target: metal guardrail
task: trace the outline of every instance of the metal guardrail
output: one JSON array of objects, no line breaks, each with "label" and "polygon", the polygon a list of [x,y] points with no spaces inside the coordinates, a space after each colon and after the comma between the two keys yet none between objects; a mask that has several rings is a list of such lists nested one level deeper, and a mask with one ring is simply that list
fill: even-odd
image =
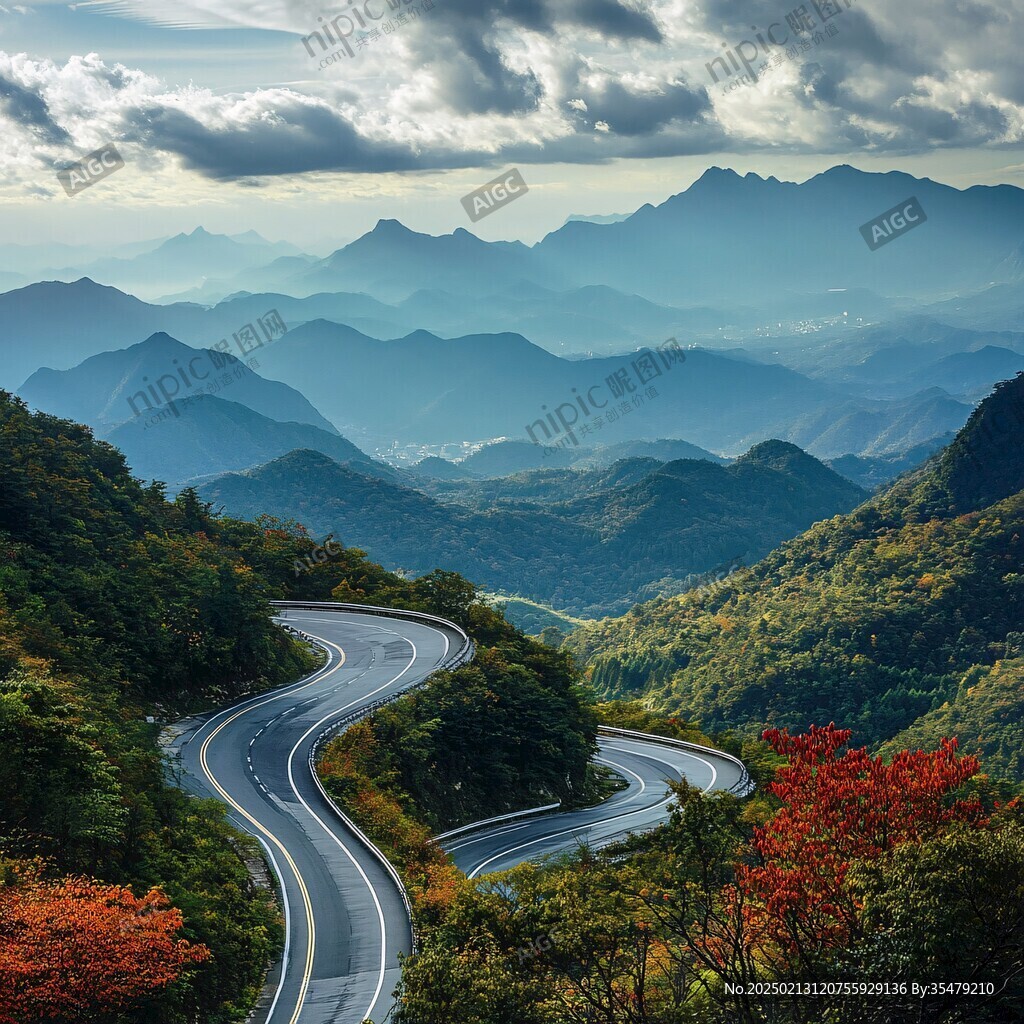
[{"label": "metal guardrail", "polygon": [[[338,806],[326,791],[315,769],[321,747],[333,735],[422,686],[438,671],[454,669],[471,661],[475,654],[475,646],[463,629],[450,621],[424,613],[374,606],[326,602],[297,602],[271,601],[272,606],[286,610],[334,611],[376,615],[434,625],[454,632],[462,642],[436,668],[421,680],[361,707],[331,723],[314,740],[309,753],[309,769],[314,782],[326,803],[345,825],[381,863],[397,888],[405,906],[410,926],[413,954],[418,949],[418,938],[408,892],[398,872],[385,855],[359,827]],[[612,727],[599,727],[598,732],[605,735],[638,739],[719,757],[735,764],[741,770],[740,780],[729,790],[740,796],[747,796],[756,788],[746,767],[739,759],[723,751],[661,736]],[[560,804],[553,804],[473,823],[432,838],[434,842],[508,820],[556,811]],[[283,622],[283,628],[309,643],[324,646],[319,640]]]},{"label": "metal guardrail", "polygon": [[[273,607],[285,609],[364,613],[414,621],[441,627],[455,633],[461,640],[460,645],[423,679],[363,706],[331,723],[314,740],[309,753],[309,769],[315,784],[326,803],[345,825],[380,862],[396,886],[402,898],[410,925],[413,954],[418,948],[418,938],[408,892],[398,872],[386,856],[359,827],[341,809],[329,795],[319,778],[316,767],[321,747],[331,737],[349,726],[422,686],[438,671],[454,669],[471,661],[475,654],[475,646],[463,629],[450,621],[424,613],[362,605],[321,602],[295,602],[271,601]],[[281,627],[309,643],[323,647],[323,642],[283,622]]]},{"label": "metal guardrail", "polygon": [[599,726],[598,734],[643,740],[703,754],[710,754],[733,763],[740,769],[740,779],[727,791],[741,797],[749,796],[756,787],[745,765],[737,757],[720,750],[667,737],[644,733],[639,731],[613,727]]},{"label": "metal guardrail", "polygon": [[[729,761],[739,767],[741,772],[740,780],[728,791],[740,796],[747,796],[756,788],[746,768],[739,759],[723,751],[708,747],[637,731],[601,726],[598,730],[599,734],[616,737],[637,739],[716,756]],[[466,834],[507,821],[555,812],[562,805],[558,803],[512,813],[474,822],[431,838],[430,842],[438,843],[462,834]]]},{"label": "metal guardrail", "polygon": [[433,837],[429,841],[433,843],[439,843],[450,838],[468,833],[500,823],[533,816],[540,816],[558,810],[561,806],[561,801],[549,805],[510,813],[471,823]]},{"label": "metal guardrail", "polygon": [[[425,613],[368,605],[333,602],[314,602],[270,601],[270,606],[287,610],[342,611],[388,617],[420,622],[446,628],[454,632],[461,638],[462,646],[438,666],[438,670],[456,667],[472,659],[473,649],[472,641],[461,627],[445,619]],[[456,664],[449,664],[461,657]],[[469,651],[468,657],[463,657]]]}]

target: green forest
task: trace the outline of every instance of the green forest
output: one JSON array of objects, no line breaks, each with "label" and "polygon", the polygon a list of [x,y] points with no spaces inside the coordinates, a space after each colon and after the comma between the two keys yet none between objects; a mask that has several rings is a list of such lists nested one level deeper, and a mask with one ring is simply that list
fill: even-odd
[{"label": "green forest", "polygon": [[[475,587],[454,574],[438,571],[411,582],[386,572],[356,549],[336,547],[323,563],[303,526],[264,517],[252,524],[217,515],[189,489],[170,502],[159,484],[144,486],[131,476],[120,453],[81,425],[31,412],[20,401],[0,392],[0,739],[0,921],[8,946],[8,964],[17,964],[16,947],[36,950],[19,971],[0,972],[0,1020],[94,1021],[98,1024],[224,1024],[245,1019],[283,936],[276,899],[250,879],[244,860],[262,857],[254,842],[229,827],[219,802],[196,800],[168,783],[157,740],[161,723],[296,679],[317,665],[311,651],[271,624],[270,599],[331,600],[387,604],[453,617],[493,645],[442,698],[463,700],[466,713],[483,713],[489,702],[488,680],[518,701],[515,715],[499,715],[474,726],[475,750],[494,754],[494,769],[454,812],[476,813],[488,800],[525,801],[555,788],[569,799],[585,790],[595,719],[583,704],[566,655],[527,640],[477,599]],[[46,974],[44,950],[58,913],[78,922],[83,960],[94,950],[93,973],[110,977],[104,1004],[83,981]],[[111,973],[139,957],[139,973],[155,966],[144,957],[159,950],[161,963],[177,962],[173,981],[121,997]],[[111,930],[150,912],[166,931],[144,948],[110,940]],[[558,727],[529,747],[520,736],[536,724],[526,711],[533,699],[558,709]],[[499,724],[507,732],[501,754],[496,741]],[[407,766],[417,779],[414,746]],[[569,757],[569,773],[554,770]]]},{"label": "green forest", "polygon": [[228,474],[199,487],[201,495],[240,516],[254,517],[268,508],[364,549],[385,565],[417,575],[438,566],[457,571],[484,588],[541,602],[566,613],[590,618],[625,612],[637,601],[686,589],[694,577],[732,564],[749,564],[819,519],[855,508],[868,494],[792,444],[766,440],[727,467],[694,458],[661,464],[649,459],[627,459],[604,471],[538,470],[500,480],[451,484],[440,500],[414,488],[363,474],[357,464],[346,467],[317,452],[295,451],[249,472]]},{"label": "green forest", "polygon": [[[475,640],[477,657],[358,723],[325,747],[319,769],[328,789],[396,862],[411,892],[421,946],[403,967],[397,1024],[774,1024],[1002,1022],[1024,996],[1019,966],[1024,940],[1024,827],[1020,804],[1024,645],[1024,376],[996,388],[948,450],[851,513],[822,522],[756,564],[680,597],[639,606],[623,618],[582,625],[559,649],[523,636],[462,576],[442,570],[406,580],[336,542],[328,559],[302,524],[261,516],[250,524],[220,514],[190,489],[169,502],[161,485],[134,481],[119,453],[82,427],[38,413],[0,393],[0,733],[8,751],[0,772],[0,932],[11,954],[0,978],[0,1022],[93,1020],[98,1024],[227,1024],[245,1019],[282,937],[282,917],[272,894],[253,882],[244,863],[260,853],[228,824],[218,804],[189,797],[170,785],[157,743],[160,724],[294,679],[315,667],[314,655],[271,624],[268,601],[285,598],[375,603],[437,613],[460,623]],[[722,746],[745,757],[760,788],[749,800],[677,786],[671,820],[657,832],[468,882],[429,837],[466,821],[557,799],[568,807],[600,798],[606,783],[589,765],[600,721]],[[50,930],[70,912],[91,977],[105,979],[105,1004],[79,981],[38,965]],[[822,996],[812,986],[880,979],[906,985],[899,992]],[[972,1001],[942,989],[915,994],[907,984],[951,981],[983,986]],[[805,985],[801,1000],[773,999],[756,985]],[[147,944],[122,936],[125,921],[145,921]],[[138,972],[143,991],[123,982]]]},{"label": "green forest", "polygon": [[1000,807],[979,796],[978,763],[947,744],[929,752],[900,752],[888,764],[851,745],[849,731],[825,728],[800,736],[772,733],[770,754],[782,763],[772,783],[750,801],[676,785],[672,817],[661,829],[600,851],[585,849],[542,865],[527,864],[474,881],[444,876],[444,895],[420,907],[420,950],[404,967],[397,1021],[403,1024],[758,1024],[893,1024],[910,1020],[938,1024],[997,1024],[1017,1018],[1024,992],[1019,964],[1024,941],[1024,828],[1019,803]]},{"label": "green forest", "polygon": [[697,592],[638,606],[625,616],[581,627],[566,641],[599,695],[642,699],[651,708],[687,715],[710,731],[734,730],[755,737],[766,725],[801,729],[834,721],[854,730],[860,740],[874,746],[898,736],[936,741],[948,723],[965,725],[964,744],[986,754],[986,770],[1024,782],[1019,757],[1020,713],[1019,669],[1024,627],[1024,466],[1019,455],[1024,438],[1024,375],[1003,384],[978,408],[957,440],[930,463],[853,512],[820,523],[753,566]]},{"label": "green forest", "polygon": [[[854,513],[820,524],[758,565],[678,599],[641,606],[624,618],[582,627],[567,643],[601,695],[635,697],[596,706],[601,721],[707,743],[703,730],[722,730],[713,741],[744,756],[760,786],[748,801],[678,785],[671,819],[662,829],[599,851],[589,849],[467,882],[426,840],[450,820],[438,815],[435,785],[417,767],[435,752],[430,737],[459,729],[465,714],[444,683],[369,719],[332,744],[322,770],[336,794],[394,856],[413,893],[422,946],[404,967],[397,1021],[401,1024],[775,1024],[1000,1022],[1017,1018],[1024,993],[1019,962],[1024,943],[1024,822],[1020,800],[1022,720],[1022,576],[1024,377],[1000,387],[943,456]],[[473,773],[453,764],[449,780],[459,789]],[[391,753],[409,743],[423,750],[411,759]],[[849,985],[844,996],[829,994],[828,985]]]}]

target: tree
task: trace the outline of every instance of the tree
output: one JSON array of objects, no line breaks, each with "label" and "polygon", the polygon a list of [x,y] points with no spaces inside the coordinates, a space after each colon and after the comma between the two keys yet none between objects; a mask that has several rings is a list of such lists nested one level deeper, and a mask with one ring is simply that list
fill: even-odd
[{"label": "tree", "polygon": [[762,827],[755,829],[753,845],[762,863],[737,866],[737,892],[745,898],[748,929],[768,956],[780,956],[791,972],[795,967],[815,977],[815,964],[860,933],[860,902],[844,883],[852,862],[875,862],[906,842],[927,840],[951,823],[981,824],[982,810],[975,800],[948,802],[947,796],[978,772],[978,758],[958,756],[956,739],[943,740],[937,752],[900,751],[889,764],[869,756],[864,747],[838,754],[852,734],[831,724],[797,736],[772,728],[763,736],[787,762],[767,789],[783,803],[781,809]]},{"label": "tree", "polygon": [[972,1024],[1006,1021],[1009,1007],[1024,996],[1024,826],[1017,820],[982,829],[956,825],[922,844],[904,843],[885,859],[853,866],[848,881],[862,909],[865,937],[853,947],[847,958],[853,977],[915,981],[929,979],[993,983],[996,997],[973,996],[968,1000],[955,994],[929,993],[881,1006],[865,1006],[843,1019],[861,1024],[881,1024],[895,1018],[927,1022],[970,1020]]},{"label": "tree", "polygon": [[108,1021],[174,982],[184,970],[209,958],[209,949],[174,937],[182,926],[182,918],[158,888],[139,899],[129,889],[70,877],[56,884],[29,879],[25,884],[0,886],[0,1024],[24,1024],[33,1021],[73,1024]]},{"label": "tree", "polygon": [[116,768],[99,749],[98,730],[85,725],[71,699],[71,687],[46,678],[39,671],[19,671],[0,681],[0,745],[6,754],[0,764],[0,840],[9,851],[45,852],[65,871],[96,871],[106,850],[121,839],[126,814]]},{"label": "tree", "polygon": [[467,622],[470,607],[477,599],[477,587],[457,573],[438,569],[417,579],[413,584],[416,594],[431,612],[462,625]]}]

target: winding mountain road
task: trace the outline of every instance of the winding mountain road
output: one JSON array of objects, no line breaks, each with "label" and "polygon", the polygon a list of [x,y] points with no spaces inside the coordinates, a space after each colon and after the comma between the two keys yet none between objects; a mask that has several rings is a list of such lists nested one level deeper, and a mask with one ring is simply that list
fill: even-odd
[{"label": "winding mountain road", "polygon": [[[251,1024],[357,1024],[367,1018],[382,1022],[392,1006],[392,993],[399,978],[399,954],[411,952],[413,939],[405,894],[394,870],[328,799],[311,768],[318,742],[330,731],[421,682],[435,670],[468,660],[473,649],[464,633],[452,624],[427,616],[343,606],[282,604],[280,621],[307,634],[328,652],[327,665],[294,685],[248,699],[227,710],[185,722],[169,748],[180,770],[181,785],[198,794],[226,802],[233,824],[259,839],[280,882],[286,919],[286,945],[282,961],[273,972]],[[582,811],[501,823],[452,838],[444,844],[460,867],[473,876],[572,847],[582,838],[595,845],[663,821],[668,800],[665,779],[685,777],[703,788],[730,788],[738,783],[742,767],[709,751],[677,749],[634,736],[602,736],[600,758],[626,778],[630,786],[600,806]]]},{"label": "winding mountain road", "polygon": [[728,757],[708,751],[682,748],[609,730],[600,736],[597,762],[608,766],[629,783],[628,787],[597,806],[575,811],[495,824],[478,832],[476,825],[439,838],[443,847],[470,879],[486,872],[505,870],[527,860],[540,859],[584,843],[596,848],[623,837],[628,833],[653,829],[667,819],[667,808],[672,798],[667,782],[684,780],[704,790],[743,790],[747,781],[741,765]]}]

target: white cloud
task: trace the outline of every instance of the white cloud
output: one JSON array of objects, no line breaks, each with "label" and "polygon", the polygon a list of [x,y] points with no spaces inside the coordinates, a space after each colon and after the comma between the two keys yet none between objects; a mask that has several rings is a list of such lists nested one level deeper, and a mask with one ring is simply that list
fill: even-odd
[{"label": "white cloud", "polygon": [[320,6],[318,0],[185,2],[106,0],[84,7],[178,29],[259,28],[293,33],[297,84],[218,93],[199,85],[171,83],[93,54],[58,61],[0,53],[0,166],[14,187],[37,182],[41,169],[112,140],[133,154],[137,167],[248,181],[307,172],[357,173],[451,168],[507,159],[582,162],[726,151],[850,152],[855,150],[921,152],[933,148],[1014,144],[1024,139],[1024,74],[1009,26],[1024,19],[1024,0],[999,5],[909,0],[897,9],[860,1],[833,20],[841,31],[776,67],[755,84],[730,91],[710,80],[706,63],[786,17],[776,0],[753,0],[739,13],[731,0],[654,0],[645,9],[622,3],[583,4],[575,0],[437,0],[432,10],[332,67],[320,68],[298,42],[323,17],[342,11],[344,4]]}]

